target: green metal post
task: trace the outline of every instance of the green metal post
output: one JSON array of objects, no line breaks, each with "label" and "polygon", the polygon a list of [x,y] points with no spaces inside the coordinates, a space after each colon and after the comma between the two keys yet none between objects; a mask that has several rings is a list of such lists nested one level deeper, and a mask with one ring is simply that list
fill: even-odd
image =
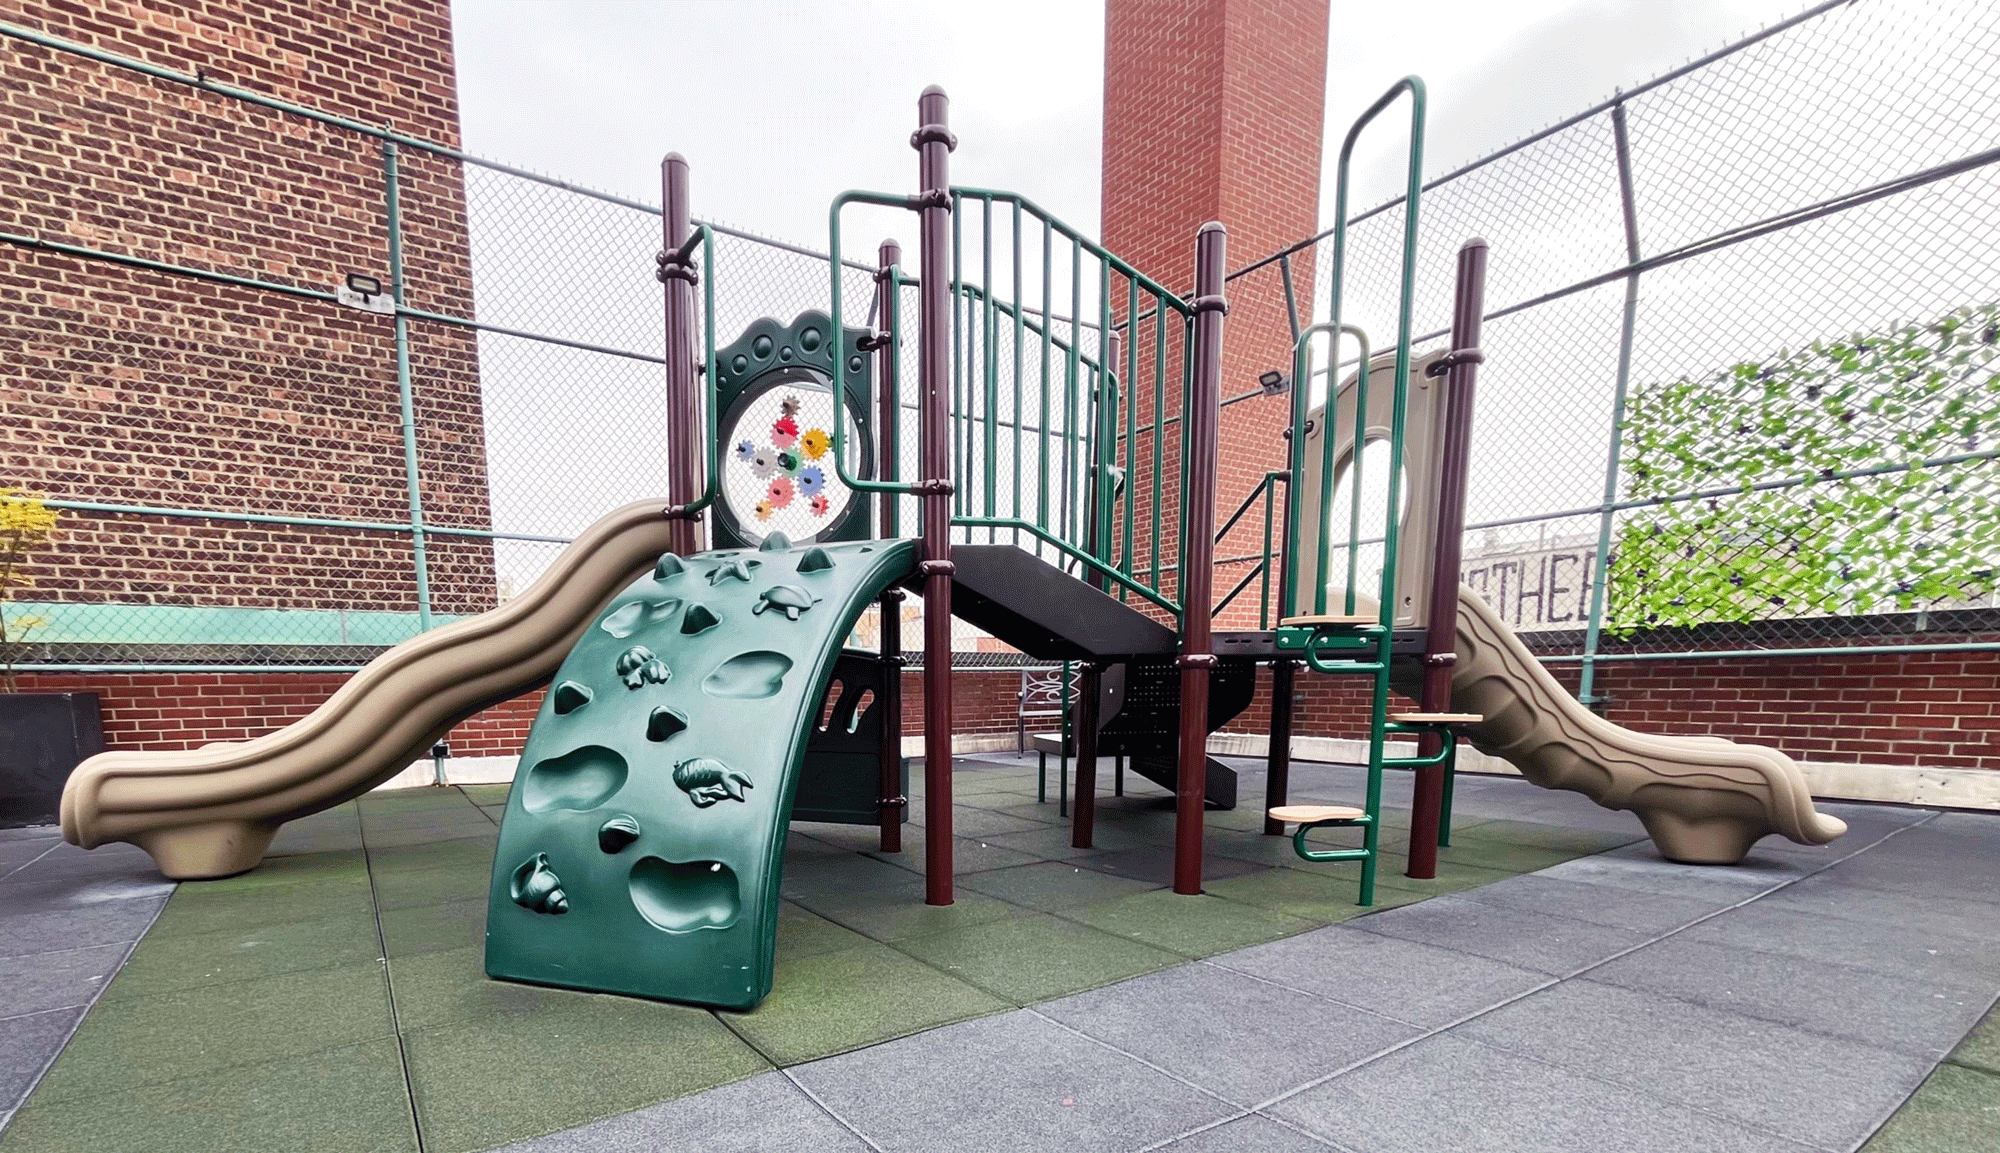
[{"label": "green metal post", "polygon": [[406,299],[397,146],[392,142],[382,143],[388,257],[392,297],[397,308],[393,329],[401,428],[405,461],[408,508],[412,543],[419,629],[426,632],[432,628],[432,601],[422,497],[410,351],[409,322],[403,310]]}]

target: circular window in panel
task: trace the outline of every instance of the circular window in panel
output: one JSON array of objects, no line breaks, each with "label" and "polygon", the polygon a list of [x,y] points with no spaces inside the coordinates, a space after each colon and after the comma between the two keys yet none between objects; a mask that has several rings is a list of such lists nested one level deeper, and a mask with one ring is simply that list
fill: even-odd
[{"label": "circular window in panel", "polygon": [[[746,543],[755,544],[776,531],[796,543],[829,539],[858,507],[854,493],[842,482],[835,467],[832,444],[835,404],[828,383],[816,373],[797,368],[770,375],[737,398],[725,415],[720,510],[730,529]],[[847,470],[851,475],[868,476],[865,437],[851,417],[845,430]]]}]

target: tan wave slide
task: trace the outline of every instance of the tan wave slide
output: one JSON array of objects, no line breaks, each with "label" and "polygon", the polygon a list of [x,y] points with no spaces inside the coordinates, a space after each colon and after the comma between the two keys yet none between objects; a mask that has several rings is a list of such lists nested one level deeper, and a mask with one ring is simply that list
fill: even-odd
[{"label": "tan wave slide", "polygon": [[164,875],[177,879],[214,878],[255,868],[282,823],[357,797],[418,759],[456,723],[483,709],[537,687],[549,680],[581,633],[612,596],[652,567],[669,546],[664,499],[628,504],[588,528],[529,589],[494,611],[424,633],[389,650],[364,667],[313,713],[283,729],[249,741],[174,752],[113,751],[90,757],[71,774],[59,809],[64,839],[83,848],[124,840],[148,851]]},{"label": "tan wave slide", "polygon": [[1773,749],[1712,738],[1647,735],[1617,726],[1589,711],[1556,681],[1493,610],[1472,589],[1460,587],[1451,709],[1484,715],[1484,721],[1463,730],[1475,748],[1511,762],[1531,783],[1581,793],[1608,808],[1634,811],[1664,856],[1688,864],[1738,864],[1755,841],[1773,832],[1805,845],[1826,844],[1846,831],[1845,822],[1816,811],[1803,773],[1789,757]]}]

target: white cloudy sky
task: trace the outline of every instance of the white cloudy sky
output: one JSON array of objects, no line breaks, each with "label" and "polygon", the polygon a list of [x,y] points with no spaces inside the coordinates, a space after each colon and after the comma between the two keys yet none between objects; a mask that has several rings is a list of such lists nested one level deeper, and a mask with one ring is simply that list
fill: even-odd
[{"label": "white cloudy sky", "polygon": [[[954,182],[1020,190],[1092,233],[1098,220],[1103,7],[1088,0],[1022,0],[1003,6],[884,0],[726,2],[722,0],[455,0],[454,9],[464,132],[469,150],[610,191],[655,201],[659,155],[677,149],[693,162],[698,215],[823,248],[827,202],[844,187],[906,190],[914,181],[914,156],[907,144],[917,92],[932,82],[948,89],[961,146],[954,159]],[[1433,93],[1431,171],[1441,172],[1807,5],[1807,0],[1420,0],[1394,4],[1334,0],[1326,121],[1334,133],[1399,75],[1423,74]],[[907,226],[892,213],[864,221],[863,236]]]}]

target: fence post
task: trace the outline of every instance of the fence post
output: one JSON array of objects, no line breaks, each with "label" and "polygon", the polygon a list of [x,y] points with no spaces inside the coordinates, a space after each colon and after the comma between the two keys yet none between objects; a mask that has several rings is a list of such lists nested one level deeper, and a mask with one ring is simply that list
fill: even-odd
[{"label": "fence post", "polygon": [[[1591,581],[1591,600],[1581,661],[1578,700],[1590,707],[1601,703],[1594,690],[1596,663],[1607,593],[1608,564],[1618,491],[1623,419],[1627,395],[1638,298],[1638,271],[1627,275],[1599,531]],[[1611,114],[1628,265],[1634,265],[1641,259],[1628,131],[1623,99],[1613,103]]]},{"label": "fence post", "polygon": [[949,556],[952,486],[950,421],[952,285],[948,163],[956,141],[948,127],[948,96],[934,85],[919,96],[919,125],[911,140],[919,155],[920,201],[919,412],[923,559],[918,570],[923,579],[925,656],[926,903],[933,905],[953,904],[951,591],[954,568]]},{"label": "fence post", "polygon": [[[683,509],[702,496],[702,463],[703,408],[696,381],[697,350],[694,339],[694,282],[691,264],[671,262],[667,258],[683,246],[692,232],[688,163],[679,153],[668,153],[661,164],[663,245],[660,260],[660,277],[665,286],[664,315],[665,402],[671,420],[666,435],[668,463],[667,478],[669,504]],[[690,515],[670,520],[670,550],[683,556],[702,550],[701,525]]]},{"label": "fence post", "polygon": [[[1220,661],[1212,651],[1211,623],[1220,387],[1225,291],[1226,229],[1213,220],[1200,228],[1197,241],[1191,379],[1183,410],[1184,501],[1182,531],[1180,712],[1175,843],[1174,892],[1187,896],[1202,893],[1207,728],[1210,674]],[[1155,410],[1156,424],[1164,416]]]},{"label": "fence post", "polygon": [[432,602],[422,498],[408,322],[404,309],[406,301],[397,145],[385,141],[382,146],[385,187],[385,208],[391,295],[396,307],[393,330],[402,438],[405,458],[409,526],[412,540],[419,632],[432,628]]}]

